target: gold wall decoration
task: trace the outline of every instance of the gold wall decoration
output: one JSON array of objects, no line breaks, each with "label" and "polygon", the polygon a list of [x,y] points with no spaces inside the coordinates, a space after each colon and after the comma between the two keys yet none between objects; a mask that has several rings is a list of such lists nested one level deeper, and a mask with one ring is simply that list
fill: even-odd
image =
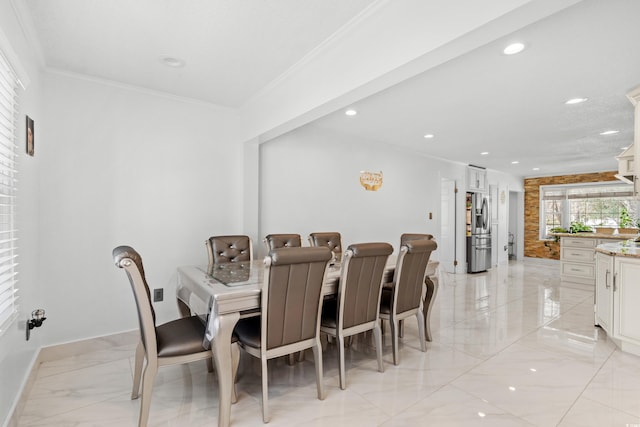
[{"label": "gold wall decoration", "polygon": [[382,186],[383,180],[383,175],[382,171],[377,172],[360,171],[360,183],[365,190],[370,191],[376,191]]}]

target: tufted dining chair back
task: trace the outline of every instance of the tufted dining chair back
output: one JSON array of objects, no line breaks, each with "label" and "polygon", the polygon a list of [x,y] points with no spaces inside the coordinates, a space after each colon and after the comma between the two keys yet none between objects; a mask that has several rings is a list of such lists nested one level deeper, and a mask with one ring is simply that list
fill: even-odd
[{"label": "tufted dining chair back", "polygon": [[335,255],[337,260],[341,260],[342,256],[342,245],[341,236],[339,232],[314,232],[310,234],[308,239],[310,246],[321,246],[328,247]]},{"label": "tufted dining chair back", "polygon": [[245,262],[249,262],[253,260],[253,254],[252,241],[250,237],[245,235],[225,235],[223,236],[213,236],[205,241],[207,249],[209,265],[229,263]]},{"label": "tufted dining chair back", "polygon": [[264,237],[264,242],[266,246],[267,253],[269,253],[271,250],[286,247],[301,247],[302,245],[301,236],[298,234],[270,234]]}]

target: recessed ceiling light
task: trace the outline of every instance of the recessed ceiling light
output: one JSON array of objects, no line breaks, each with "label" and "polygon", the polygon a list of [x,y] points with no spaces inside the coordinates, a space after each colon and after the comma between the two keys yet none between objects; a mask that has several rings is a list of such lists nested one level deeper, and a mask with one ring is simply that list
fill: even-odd
[{"label": "recessed ceiling light", "polygon": [[504,48],[503,53],[506,55],[513,55],[521,52],[525,49],[525,45],[523,43],[517,42],[518,43],[513,43]]},{"label": "recessed ceiling light", "polygon": [[185,61],[179,58],[171,56],[161,56],[160,59],[162,64],[163,64],[169,67],[178,68],[182,67],[185,65]]},{"label": "recessed ceiling light", "polygon": [[425,134],[424,137],[425,139],[429,139],[434,138],[435,135],[433,134]]},{"label": "recessed ceiling light", "polygon": [[541,169],[539,167],[535,167],[531,169],[535,171],[537,171]]},{"label": "recessed ceiling light", "polygon": [[348,116],[355,116],[357,113],[357,111],[353,109],[349,109],[345,111],[345,114]]},{"label": "recessed ceiling light", "polygon": [[485,152],[487,151],[479,153],[484,156],[489,154],[489,152]]},{"label": "recessed ceiling light", "polygon": [[607,131],[601,132],[600,135],[610,135],[619,133],[619,131],[617,130],[609,130]]},{"label": "recessed ceiling light", "polygon": [[566,101],[565,104],[569,105],[578,104],[584,102],[588,100],[588,98],[573,98]]},{"label": "recessed ceiling light", "polygon": [[630,147],[628,146],[624,146],[626,147],[622,147],[619,149],[624,150],[626,150]]},{"label": "recessed ceiling light", "polygon": [[519,161],[515,160],[517,161],[512,161],[511,164],[519,164]]}]

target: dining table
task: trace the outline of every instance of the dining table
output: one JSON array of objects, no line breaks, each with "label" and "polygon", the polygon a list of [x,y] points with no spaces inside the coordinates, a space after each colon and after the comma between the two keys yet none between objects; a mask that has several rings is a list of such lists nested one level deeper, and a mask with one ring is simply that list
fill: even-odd
[{"label": "dining table", "polygon": [[[205,266],[192,265],[178,267],[176,295],[178,299],[186,304],[192,313],[201,317],[206,326],[203,347],[212,349],[218,378],[219,392],[219,408],[218,427],[229,427],[233,391],[231,344],[234,327],[240,318],[258,315],[260,311],[260,297],[265,271],[263,260],[249,262],[220,264]],[[328,265],[322,295],[331,295],[337,293],[341,269],[340,262]],[[396,256],[392,255],[388,258],[385,268],[383,283],[392,282],[396,264]]]}]

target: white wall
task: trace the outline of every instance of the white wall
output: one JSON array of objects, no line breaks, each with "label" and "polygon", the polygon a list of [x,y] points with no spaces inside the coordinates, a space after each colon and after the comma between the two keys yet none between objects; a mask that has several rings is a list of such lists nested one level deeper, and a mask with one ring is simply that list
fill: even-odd
[{"label": "white wall", "polygon": [[[270,233],[299,233],[305,238],[312,231],[341,231],[344,245],[360,242],[382,241],[389,242],[398,250],[400,235],[405,232],[431,233],[438,237],[440,233],[440,176],[461,180],[464,175],[464,166],[419,155],[415,153],[357,140],[352,137],[333,133],[311,126],[306,126],[263,144],[261,148],[261,174],[260,237]],[[359,184],[360,170],[382,171],[384,175],[383,187],[377,192],[365,191]],[[457,248],[463,252],[463,235]],[[433,220],[428,219],[429,212],[433,212]]]},{"label": "white wall", "polygon": [[41,332],[45,344],[62,343],[134,329],[138,325],[132,295],[125,273],[114,266],[111,254],[113,247],[122,244],[131,245],[142,254],[150,288],[163,287],[165,294],[164,302],[156,304],[158,322],[177,317],[175,298],[176,266],[206,262],[205,239],[213,234],[241,232],[242,150],[237,140],[238,122],[236,113],[206,105],[55,74],[47,74],[45,80],[44,112],[39,123],[38,154],[40,162],[40,269],[48,316],[46,327]]}]

